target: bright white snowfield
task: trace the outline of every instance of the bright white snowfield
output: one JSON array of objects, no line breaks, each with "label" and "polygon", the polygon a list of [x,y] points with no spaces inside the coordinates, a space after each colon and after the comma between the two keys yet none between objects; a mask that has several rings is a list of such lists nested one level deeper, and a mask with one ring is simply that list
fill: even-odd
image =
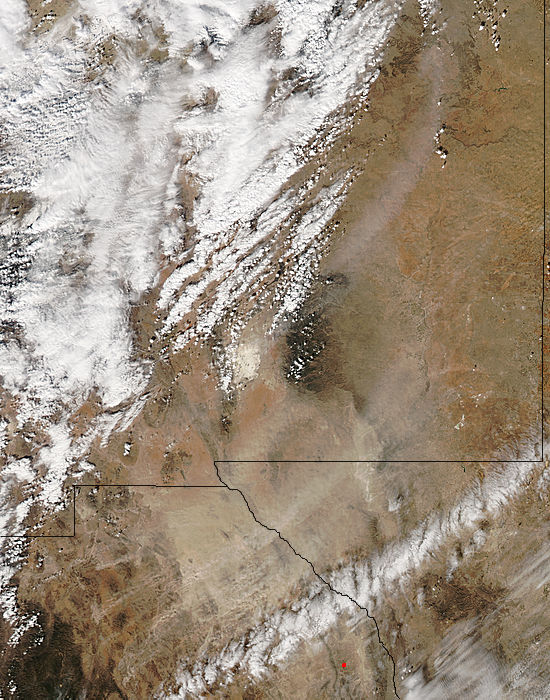
[{"label": "bright white snowfield", "polygon": [[[284,248],[291,261],[271,301],[282,315],[296,310],[314,272],[326,235],[325,226],[334,213],[353,173],[345,172],[322,197],[310,202],[306,196],[315,179],[301,187],[288,186],[289,179],[305,163],[311,150],[323,150],[338,131],[346,128],[345,100],[354,95],[365,95],[399,7],[395,2],[372,2],[358,11],[354,2],[346,2],[336,18],[330,1],[278,1],[276,21],[282,39],[279,51],[270,48],[266,23],[250,24],[257,2],[93,1],[80,3],[79,11],[62,17],[48,33],[31,33],[23,0],[7,0],[2,9],[1,129],[3,138],[1,192],[29,192],[33,205],[21,220],[11,217],[2,225],[2,320],[20,333],[17,342],[10,337],[0,350],[0,369],[6,389],[16,398],[20,427],[28,421],[48,432],[52,446],[40,455],[49,472],[42,491],[45,503],[58,503],[67,469],[75,469],[93,435],[71,445],[66,424],[66,416],[93,393],[106,409],[121,406],[121,412],[97,420],[96,430],[107,433],[118,425],[146,387],[150,366],[132,359],[132,336],[128,320],[130,306],[158,284],[161,269],[172,269],[159,291],[158,304],[167,332],[194,309],[197,321],[170,341],[177,347],[204,337],[225,321],[234,337],[238,335],[239,315],[228,316],[242,298],[261,293],[261,281],[277,264],[283,234],[287,239]],[[151,28],[162,29],[167,59],[161,62],[142,59],[140,39],[156,44]],[[185,212],[177,197],[182,180],[198,190],[194,209]],[[231,349],[226,352],[222,382],[227,391],[232,383]],[[102,66],[102,47],[116,36],[114,61]],[[291,91],[299,81],[307,81],[307,90]],[[148,20],[141,25],[133,19],[138,12]],[[302,218],[295,213],[304,204],[308,209]],[[292,71],[292,81],[282,79]]]},{"label": "bright white snowfield", "polygon": [[[309,196],[320,176],[291,180],[312,155],[325,151],[350,121],[349,101],[365,99],[401,4],[387,0],[367,3],[360,9],[350,0],[336,12],[330,0],[281,0],[270,6],[247,0],[150,0],[92,0],[78,3],[46,32],[34,29],[24,0],[5,0],[0,9],[0,193],[22,193],[31,206],[20,216],[2,216],[0,298],[3,341],[0,347],[0,377],[17,415],[9,430],[23,430],[42,447],[36,460],[11,458],[1,514],[5,533],[20,534],[32,501],[39,499],[46,510],[61,506],[65,478],[93,468],[84,457],[94,438],[127,426],[141,408],[152,366],[135,356],[129,310],[155,289],[161,340],[164,353],[210,336],[222,327],[225,349],[219,359],[220,386],[229,393],[234,388],[235,349],[247,312],[238,308],[242,300],[274,306],[275,322],[297,311],[311,281],[329,234],[329,223],[355,174],[342,171],[329,188]],[[88,399],[104,408],[81,438],[72,438],[67,418]],[[32,494],[15,509],[9,507],[9,489],[32,484]],[[276,271],[282,254],[287,265],[267,295],[261,282]],[[163,52],[162,60],[151,60],[142,48]],[[194,192],[189,198],[179,196],[182,188]],[[280,44],[271,45],[274,27]],[[265,10],[270,21],[256,21]],[[4,580],[14,571],[6,566]]]},{"label": "bright white snowfield", "polygon": [[[531,180],[514,194],[516,173],[533,169],[515,155],[536,132],[522,99],[537,84],[530,71],[534,49],[517,65],[517,49],[540,19],[504,0],[228,0],[0,0],[0,615],[0,696],[16,700],[50,684],[59,697],[188,698],[253,697],[344,697],[372,696],[405,698],[484,697],[532,697],[543,666],[525,632],[540,625],[539,607],[514,608],[515,595],[528,599],[545,584],[550,554],[542,533],[550,484],[548,460],[530,461],[542,439],[530,422],[539,325],[533,338],[526,288],[533,278],[524,224],[536,235]],[[479,463],[442,459],[439,445],[489,450]],[[403,453],[424,441],[442,461],[437,467],[431,451],[405,459]],[[521,643],[529,650],[511,663],[503,657]],[[499,366],[493,376],[485,356],[494,347]],[[488,654],[487,630],[499,641],[501,651]]]}]

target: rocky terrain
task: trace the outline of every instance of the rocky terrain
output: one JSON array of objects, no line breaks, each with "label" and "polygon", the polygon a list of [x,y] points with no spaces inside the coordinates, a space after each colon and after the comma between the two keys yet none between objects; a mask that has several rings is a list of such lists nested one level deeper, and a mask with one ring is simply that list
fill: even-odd
[{"label": "rocky terrain", "polygon": [[[315,3],[189,3],[184,13],[173,3],[14,2],[1,19],[14,37],[2,55],[5,172],[0,199],[2,218],[2,518],[3,534],[0,687],[2,698],[128,699],[141,698],[544,698],[550,694],[549,469],[544,450],[548,418],[542,409],[547,313],[541,294],[549,276],[543,249],[544,7],[538,0],[469,0]],[[35,77],[25,63],[34,52],[50,57]]]}]

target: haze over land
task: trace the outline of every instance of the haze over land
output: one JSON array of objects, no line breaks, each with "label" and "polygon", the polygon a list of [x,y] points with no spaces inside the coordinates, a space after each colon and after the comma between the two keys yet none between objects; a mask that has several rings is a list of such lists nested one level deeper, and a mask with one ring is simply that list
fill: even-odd
[{"label": "haze over land", "polygon": [[231,1],[5,0],[0,11],[0,377],[2,645],[0,691],[4,698],[480,698],[542,698],[550,694],[548,624],[548,467],[543,455],[547,423],[541,407],[545,333],[541,326],[543,258],[543,4],[537,0],[375,0]]}]

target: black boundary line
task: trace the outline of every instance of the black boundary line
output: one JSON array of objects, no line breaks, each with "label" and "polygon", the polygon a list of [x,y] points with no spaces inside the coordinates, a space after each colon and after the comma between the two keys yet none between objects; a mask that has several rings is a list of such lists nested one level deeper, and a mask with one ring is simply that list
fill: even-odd
[{"label": "black boundary line", "polygon": [[544,366],[545,315],[545,282],[546,272],[545,268],[546,256],[546,158],[546,137],[547,133],[546,122],[546,99],[547,95],[546,86],[546,68],[547,54],[546,29],[547,1],[544,0],[543,5],[543,244],[542,267],[542,288],[541,311],[541,446],[542,458],[544,458]]},{"label": "black boundary line", "polygon": [[214,465],[218,479],[223,484],[226,489],[239,493],[247,507],[255,522],[268,531],[276,533],[279,539],[287,544],[294,554],[308,564],[316,578],[324,584],[332,593],[348,599],[360,609],[366,613],[367,617],[373,621],[377,632],[378,641],[390,659],[392,664],[392,680],[394,693],[397,698],[400,698],[396,685],[396,665],[395,660],[391,653],[382,640],[378,623],[374,616],[369,613],[368,609],[360,604],[348,594],[335,589],[327,580],[320,575],[311,561],[296,550],[289,540],[284,537],[276,528],[268,526],[257,518],[248,501],[244,494],[240,489],[230,486],[221,478],[218,467],[218,463],[228,463],[225,460],[214,461]]},{"label": "black boundary line", "polygon": [[72,500],[73,516],[72,520],[73,530],[71,534],[39,535],[23,534],[25,535],[1,535],[0,538],[5,539],[26,539],[49,538],[71,538],[76,537],[76,499],[77,489],[89,487],[89,488],[104,487],[130,487],[134,488],[143,487],[166,488],[184,488],[188,489],[209,488],[214,488],[221,489],[225,487],[214,485],[186,485],[142,484],[90,483],[71,484],[72,492]]},{"label": "black boundary line", "polygon": [[[81,488],[97,488],[101,487],[122,488],[137,488],[141,487],[175,489],[220,489],[239,493],[254,521],[263,528],[276,534],[291,550],[295,555],[308,564],[316,578],[334,594],[348,599],[357,607],[365,613],[367,617],[373,621],[376,629],[378,642],[392,662],[392,683],[395,696],[400,699],[396,685],[396,663],[394,657],[382,640],[378,623],[375,617],[370,614],[367,608],[363,606],[351,596],[334,588],[315,568],[314,564],[306,557],[299,553],[289,541],[275,528],[268,526],[257,518],[246,497],[240,489],[230,486],[220,476],[218,464],[225,463],[237,463],[241,461],[251,463],[278,463],[284,460],[215,460],[213,463],[220,485],[169,485],[145,484],[82,483],[72,485],[73,527],[73,533],[66,535],[20,535],[2,536],[6,538],[28,539],[45,538],[76,538],[76,496]],[[332,463],[331,459],[319,463]],[[362,463],[368,463],[368,461],[360,460],[354,460]],[[288,463],[293,461],[285,460]]]},{"label": "black boundary line", "polygon": [[263,459],[216,460],[213,463],[219,480],[224,484],[220,486],[211,484],[207,485],[172,485],[145,483],[138,484],[134,483],[80,483],[71,485],[72,490],[73,528],[72,534],[38,535],[29,534],[19,535],[0,535],[0,539],[25,539],[48,538],[67,538],[76,536],[76,489],[83,487],[126,487],[181,488],[191,489],[198,488],[229,488],[236,491],[224,483],[220,478],[217,465],[222,463],[231,464],[245,463],[250,464],[258,463],[297,464],[396,464],[474,464],[487,463],[494,464],[498,463],[502,464],[519,463],[525,464],[545,462],[544,454],[540,459],[520,460],[396,460],[392,459],[382,460],[366,460],[362,459],[346,460],[331,459],[327,460],[317,459],[280,459],[275,460]]},{"label": "black boundary line", "polygon": [[539,459],[517,460],[504,459],[502,460],[478,460],[474,459],[466,460],[439,460],[435,459],[427,460],[402,460],[392,459],[376,460],[354,459],[345,460],[331,459],[262,459],[216,460],[219,463],[304,463],[325,463],[342,464],[361,463],[384,464],[398,464],[411,463],[415,464],[438,463],[462,464],[499,463],[503,464],[518,463],[536,463],[545,462],[544,458]]},{"label": "black boundary line", "polygon": [[374,617],[352,597],[333,588],[331,584],[317,572],[312,562],[295,550],[292,544],[277,530],[259,521],[241,490],[230,486],[220,478],[218,463],[371,463],[403,464],[414,463],[452,463],[461,464],[484,463],[524,463],[544,461],[544,345],[545,276],[546,248],[546,10],[546,0],[544,0],[543,11],[543,245],[542,268],[541,322],[541,459],[521,460],[378,460],[236,460],[215,460],[214,465],[217,476],[223,486],[209,485],[178,485],[136,484],[72,484],[73,532],[68,535],[0,535],[0,539],[69,538],[76,537],[76,489],[83,487],[144,487],[167,488],[223,488],[240,494],[255,522],[265,529],[274,533],[289,546],[293,553],[308,564],[317,578],[335,594],[347,598],[366,613],[367,617],[374,622],[379,642],[391,660],[393,668],[393,685],[395,696],[399,698],[396,686],[396,664],[392,655],[381,639],[379,625]]},{"label": "black boundary line", "polygon": [[[218,460],[218,462],[231,463],[247,463],[275,461],[279,463],[385,463],[407,464],[412,463],[420,464],[429,463],[452,463],[461,464],[484,463],[496,464],[501,463],[520,463],[545,462],[544,447],[544,337],[545,325],[544,321],[545,299],[546,226],[546,22],[547,0],[544,0],[543,7],[543,164],[543,234],[542,269],[541,322],[541,452],[540,459],[518,460],[509,459],[503,460],[483,460],[478,459],[462,460],[413,459],[399,460],[392,459],[380,460],[310,460],[306,459],[290,460]],[[0,539],[50,537],[70,537],[75,536],[75,487],[80,486],[92,486],[88,484],[73,484],[73,535],[0,535]],[[201,486],[169,486],[153,484],[94,484],[93,486],[146,486],[165,488],[221,488],[216,486],[205,485]],[[215,460],[214,465],[217,472],[217,465]]]},{"label": "black boundary line", "polygon": [[[218,474],[217,464],[225,463],[229,464],[248,463],[309,464],[351,464],[355,463],[364,464],[426,464],[430,463],[453,464],[473,464],[488,463],[493,464],[498,463],[502,464],[517,463],[540,463],[545,461],[544,454],[540,459],[520,460],[399,460],[392,459],[380,460],[366,460],[362,459],[344,460],[332,459],[328,460],[316,459],[282,459],[278,460],[260,459],[214,460],[214,466]],[[127,483],[123,484],[111,483],[81,483],[71,485],[73,492],[72,502],[73,512],[73,533],[68,535],[32,535],[28,534],[22,535],[0,535],[0,539],[66,538],[76,536],[76,489],[83,487],[144,487],[167,488],[230,488],[225,486],[211,485],[185,485],[145,484]]]}]

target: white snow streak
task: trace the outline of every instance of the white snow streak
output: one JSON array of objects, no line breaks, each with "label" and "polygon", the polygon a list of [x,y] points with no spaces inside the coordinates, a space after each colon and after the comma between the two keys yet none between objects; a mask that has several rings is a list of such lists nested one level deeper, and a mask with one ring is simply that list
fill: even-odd
[{"label": "white snow streak", "polygon": [[[40,455],[59,484],[68,466],[67,416],[93,392],[104,407],[112,408],[140,395],[147,383],[148,367],[134,361],[128,309],[157,283],[162,254],[180,263],[161,291],[160,304],[168,310],[167,331],[194,308],[198,320],[178,341],[178,348],[196,335],[209,335],[277,262],[280,254],[273,233],[283,222],[290,226],[297,204],[312,208],[293,226],[291,255],[275,296],[283,312],[294,311],[308,288],[319,254],[314,243],[336,209],[347,175],[311,204],[305,191],[286,191],[284,213],[277,202],[289,178],[303,165],[307,143],[349,96],[362,91],[377,71],[374,65],[399,9],[392,2],[373,2],[358,12],[354,2],[345,2],[340,16],[332,16],[332,2],[301,3],[279,0],[272,22],[247,28],[254,2],[154,2],[93,0],[57,22],[50,32],[22,37],[26,23],[23,3],[9,0],[4,23],[13,21],[12,45],[1,72],[0,108],[7,147],[3,155],[0,190],[27,192],[35,204],[21,221],[10,217],[1,229],[9,283],[1,289],[0,308],[4,321],[21,330],[19,340],[9,339],[0,349],[0,370],[6,387],[19,401],[18,423],[39,422],[54,443]],[[166,34],[169,59],[163,62],[144,61],[134,47],[138,39],[161,27]],[[199,195],[185,225],[177,199],[183,161],[185,173],[199,183]],[[87,79],[94,50],[115,34],[116,58],[97,80]],[[280,52],[267,46],[275,28],[282,36]],[[134,17],[137,11],[150,20],[141,27]],[[308,90],[293,90],[299,81],[308,81]],[[213,104],[204,104],[204,94],[215,95]]]},{"label": "white snow streak", "polygon": [[[364,561],[350,564],[326,576],[332,588],[348,595],[373,614],[383,616],[384,592],[395,588],[402,589],[415,572],[444,546],[467,533],[475,534],[484,518],[493,517],[515,497],[519,494],[532,473],[539,465],[535,463],[508,463],[487,476],[484,481],[472,487],[458,504],[446,514],[433,514],[405,539],[392,543],[379,553]],[[293,604],[290,610],[277,611],[252,630],[245,640],[232,641],[218,657],[198,660],[190,668],[184,666],[177,677],[177,690],[170,692],[160,691],[158,697],[172,699],[184,697],[201,697],[215,681],[227,685],[236,673],[246,673],[253,681],[261,678],[274,666],[284,664],[302,642],[318,639],[346,614],[351,624],[356,624],[362,613],[349,599],[334,594],[316,580],[307,596]],[[483,545],[484,539],[475,536],[471,539],[470,554]],[[278,523],[265,523],[276,528]]]},{"label": "white snow streak", "polygon": [[[376,73],[376,61],[395,20],[399,5],[381,2],[370,3],[358,12],[353,2],[344,3],[341,15],[334,18],[332,0],[320,0],[316,3],[281,0],[277,3],[277,25],[282,35],[282,55],[267,52],[265,30],[261,27],[243,34],[240,26],[225,27],[221,38],[214,41],[214,66],[211,53],[197,50],[192,56],[193,74],[188,86],[197,103],[208,88],[217,95],[216,109],[201,109],[181,119],[178,129],[182,142],[182,154],[188,157],[186,168],[201,184],[201,194],[195,206],[191,223],[199,232],[192,250],[168,280],[159,300],[161,308],[169,305],[178,289],[183,289],[180,298],[171,307],[165,326],[167,331],[184,318],[215,283],[209,303],[214,310],[202,310],[196,327],[179,341],[182,346],[196,332],[208,335],[235,303],[243,279],[238,263],[257,251],[263,263],[248,270],[244,282],[260,278],[266,264],[276,265],[277,256],[270,248],[273,243],[273,222],[279,218],[279,198],[285,184],[299,169],[307,156],[307,144],[351,95],[360,94]],[[310,225],[307,232],[310,243],[319,234],[319,226]],[[328,197],[317,205],[322,210],[333,205]],[[295,211],[301,199],[291,197],[290,211]],[[298,279],[294,279],[295,294],[303,288]],[[289,280],[296,270],[292,265],[288,272]],[[306,85],[307,89],[295,90],[298,84]],[[284,77],[291,73],[295,76],[292,81]],[[217,36],[217,24],[211,31]]]},{"label": "white snow streak", "polygon": [[[346,125],[346,103],[354,95],[366,96],[370,82],[377,74],[376,63],[401,4],[377,0],[358,10],[353,0],[344,1],[340,14],[334,13],[332,0],[303,1],[277,0],[271,21],[254,26],[249,24],[256,0],[88,0],[76,3],[45,32],[31,33],[25,0],[5,0],[0,11],[0,194],[21,193],[31,206],[19,215],[5,215],[0,226],[0,319],[5,337],[0,345],[0,375],[5,390],[14,398],[17,414],[9,428],[2,422],[3,438],[23,429],[37,440],[32,463],[13,467],[10,478],[23,484],[33,472],[33,494],[12,512],[9,491],[0,493],[5,527],[20,533],[31,499],[37,497],[47,509],[60,506],[67,475],[91,468],[85,457],[93,439],[128,425],[140,410],[151,367],[136,359],[129,319],[131,307],[158,283],[162,265],[171,264],[175,270],[160,291],[159,308],[167,315],[166,332],[193,310],[194,325],[176,341],[176,346],[210,334],[225,321],[230,342],[235,343],[245,320],[236,313],[241,299],[261,294],[262,281],[285,255],[285,267],[270,301],[281,314],[295,312],[309,286],[328,234],[324,231],[349,185],[350,173],[339,173],[329,188],[311,193],[320,176],[291,187],[287,183],[312,154],[321,152]],[[88,399],[111,411],[92,420],[82,438],[73,437],[68,418]],[[167,59],[151,61],[141,53],[142,40],[167,50]],[[184,180],[196,184],[198,194],[187,211],[179,193]],[[225,389],[232,383],[232,354],[225,357]],[[110,41],[113,63],[99,64]]]}]

